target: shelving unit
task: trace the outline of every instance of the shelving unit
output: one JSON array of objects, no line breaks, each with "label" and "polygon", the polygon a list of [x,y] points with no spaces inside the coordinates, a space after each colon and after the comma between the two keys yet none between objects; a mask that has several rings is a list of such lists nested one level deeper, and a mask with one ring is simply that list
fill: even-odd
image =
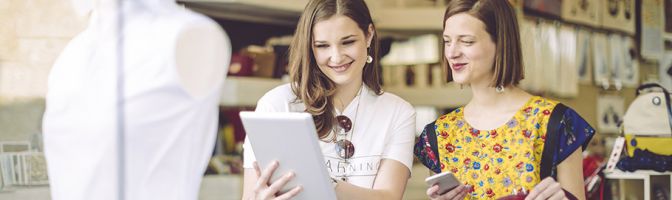
[{"label": "shelving unit", "polygon": [[226,78],[223,88],[219,105],[232,107],[237,106],[255,106],[258,100],[268,91],[285,83],[279,79],[262,78],[252,77],[242,77],[230,76]]},{"label": "shelving unit", "polygon": [[[399,96],[415,106],[430,106],[444,108],[458,107],[466,104],[471,97],[471,93],[469,89],[463,89],[453,86],[417,88],[410,87],[404,88],[395,87],[389,88],[383,87],[383,90]],[[255,106],[258,100],[268,91],[286,82],[277,79],[250,77],[244,77],[228,76],[224,84],[220,104],[222,106]]]},{"label": "shelving unit", "polygon": [[[618,180],[619,189],[618,190],[620,199],[626,199],[626,194],[639,193],[643,193],[644,200],[651,200],[652,183],[666,184],[668,189],[667,197],[671,197],[670,191],[672,191],[672,172],[665,172],[663,173],[650,170],[638,170],[634,172],[626,172],[616,169],[613,172],[605,174],[606,179]],[[637,186],[639,182],[641,180],[641,186]],[[634,182],[631,180],[639,180],[638,182]]]},{"label": "shelving unit", "polygon": [[[191,9],[204,14],[215,17],[252,22],[263,23],[269,23],[281,25],[291,25],[296,23],[308,0],[177,0]],[[401,31],[405,32],[430,31],[441,31],[443,15],[445,10],[441,7],[426,7],[400,8],[374,7],[377,2],[369,0],[370,10],[378,31]]]}]

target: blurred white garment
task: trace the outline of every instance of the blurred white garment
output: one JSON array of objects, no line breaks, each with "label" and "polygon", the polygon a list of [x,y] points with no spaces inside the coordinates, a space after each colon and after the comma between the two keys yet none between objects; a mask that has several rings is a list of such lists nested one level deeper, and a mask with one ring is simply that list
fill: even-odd
[{"label": "blurred white garment", "polygon": [[[214,146],[218,125],[218,105],[221,87],[227,71],[231,51],[228,38],[218,25],[210,19],[177,6],[173,0],[137,0],[124,2],[123,13],[123,91],[125,135],[125,199],[197,199],[200,183]],[[117,118],[117,35],[114,1],[110,0],[97,0],[94,6],[89,26],[69,43],[55,63],[50,74],[43,125],[45,152],[47,160],[52,200],[92,200],[118,199]]]}]

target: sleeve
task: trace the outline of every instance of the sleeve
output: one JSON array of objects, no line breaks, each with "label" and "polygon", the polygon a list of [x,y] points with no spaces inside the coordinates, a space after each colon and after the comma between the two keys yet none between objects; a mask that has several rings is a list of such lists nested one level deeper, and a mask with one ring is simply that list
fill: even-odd
[{"label": "sleeve", "polygon": [[414,147],[413,151],[415,155],[422,164],[432,171],[436,173],[440,173],[441,171],[440,163],[438,161],[438,150],[436,136],[435,132],[436,128],[435,121],[426,125],[418,139]]},{"label": "sleeve", "polygon": [[412,151],[415,135],[415,120],[416,114],[414,108],[409,104],[404,101],[402,105],[399,110],[400,110],[395,118],[396,122],[392,123],[397,125],[391,130],[393,131],[384,149],[382,158],[387,159],[395,160],[400,162],[406,166],[411,173],[412,169],[413,157]]},{"label": "sleeve", "polygon": [[[278,87],[268,92],[258,100],[255,110],[255,112],[281,112],[282,110],[281,106],[278,105],[278,102],[286,102],[282,101],[283,97],[279,92]],[[253,168],[253,164],[256,160],[256,158],[248,137],[246,137],[243,146],[243,168]]]},{"label": "sleeve", "polygon": [[583,150],[585,149],[595,133],[594,129],[575,111],[568,107],[560,119],[558,127],[554,130],[549,130],[558,135],[557,151],[555,151],[553,158],[555,164],[559,164],[563,161],[579,148]]}]

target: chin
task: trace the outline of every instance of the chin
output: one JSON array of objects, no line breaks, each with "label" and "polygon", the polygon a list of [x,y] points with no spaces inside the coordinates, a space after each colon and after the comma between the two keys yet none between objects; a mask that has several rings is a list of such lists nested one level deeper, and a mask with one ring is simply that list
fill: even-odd
[{"label": "chin", "polygon": [[468,80],[466,78],[462,77],[455,77],[454,75],[453,80],[453,82],[459,84],[468,84]]}]

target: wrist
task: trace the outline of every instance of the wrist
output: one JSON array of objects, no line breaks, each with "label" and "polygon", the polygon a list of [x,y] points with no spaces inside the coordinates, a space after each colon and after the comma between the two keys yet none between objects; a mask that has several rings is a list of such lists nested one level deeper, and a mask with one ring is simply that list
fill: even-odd
[{"label": "wrist", "polygon": [[336,178],[332,177],[330,177],[332,184],[333,189],[335,190],[338,184],[338,180]]}]

